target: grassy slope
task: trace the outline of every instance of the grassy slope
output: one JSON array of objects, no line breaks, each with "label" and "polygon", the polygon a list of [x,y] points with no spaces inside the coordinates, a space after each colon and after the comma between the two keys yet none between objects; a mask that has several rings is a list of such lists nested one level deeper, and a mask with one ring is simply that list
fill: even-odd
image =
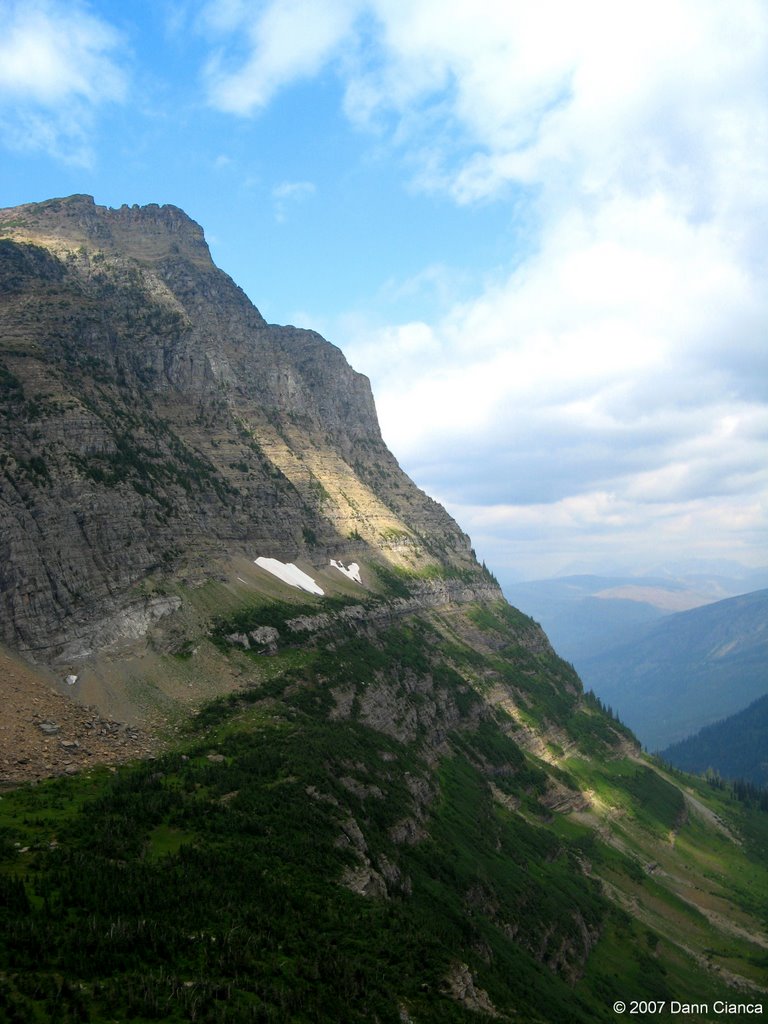
[{"label": "grassy slope", "polygon": [[[526,618],[501,604],[401,621],[378,634],[339,635],[268,658],[238,653],[248,688],[205,707],[177,747],[159,760],[7,792],[0,803],[0,1021],[69,1021],[470,1021],[492,1006],[510,1021],[613,1021],[613,1000],[634,998],[709,1001],[734,992],[731,974],[758,984],[765,975],[766,949],[751,939],[766,923],[768,820],[638,758],[616,725],[583,699],[569,667],[546,652],[535,655],[514,641],[526,631]],[[550,810],[552,791],[590,794],[590,807],[561,814]],[[713,802],[734,840],[695,801]],[[384,708],[392,726],[373,728],[372,708]],[[458,979],[472,976],[463,1004],[454,997]]]}]

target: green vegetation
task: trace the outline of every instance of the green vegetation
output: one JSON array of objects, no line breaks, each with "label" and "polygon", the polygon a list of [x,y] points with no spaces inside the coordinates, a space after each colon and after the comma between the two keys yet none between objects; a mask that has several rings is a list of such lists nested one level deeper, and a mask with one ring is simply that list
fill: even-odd
[{"label": "green vegetation", "polygon": [[22,218],[5,219],[0,226],[0,230],[4,233],[20,229],[24,229],[29,227],[29,222]]},{"label": "green vegetation", "polygon": [[[310,1022],[401,1021],[403,1012],[420,1021],[467,1022],[483,1018],[450,995],[450,977],[466,969],[489,1004],[541,1024],[611,1021],[617,998],[666,999],[681,992],[726,993],[721,982],[702,971],[660,931],[640,924],[609,900],[599,878],[702,930],[701,943],[715,943],[714,931],[681,900],[646,874],[642,864],[671,830],[692,847],[691,860],[711,855],[712,837],[684,819],[681,790],[652,765],[614,758],[617,725],[584,698],[570,669],[550,654],[535,655],[513,642],[496,654],[450,642],[426,619],[411,618],[372,637],[349,633],[312,648],[282,651],[247,689],[207,705],[192,722],[183,744],[157,760],[4,793],[0,807],[0,1019],[27,1022]],[[517,745],[508,715],[491,709],[468,683],[481,664],[527,697],[530,717],[572,732],[579,719],[595,723],[591,740],[609,759],[570,758],[559,771]],[[551,782],[590,789],[599,801],[622,813],[612,828],[623,847],[607,842],[583,822],[546,810]],[[309,601],[306,606],[272,603],[230,613],[217,624],[218,635],[318,611]],[[714,846],[747,892],[748,857],[763,856],[768,832],[752,831],[753,851]],[[525,622],[502,607],[473,611],[473,622],[494,630]],[[725,963],[744,963],[744,943],[735,942],[718,953]],[[373,710],[387,711],[388,729],[372,728]],[[345,717],[334,713],[344,693],[349,695]]]},{"label": "green vegetation", "polygon": [[273,600],[245,604],[226,614],[217,616],[213,621],[210,634],[213,641],[221,650],[228,650],[232,646],[228,638],[234,634],[247,634],[261,626],[269,626],[277,629],[280,634],[277,641],[278,645],[297,644],[302,640],[301,634],[292,634],[287,624],[290,620],[305,616],[312,617],[337,612],[348,606],[361,604],[360,599],[351,597],[326,595],[320,600],[296,602]]},{"label": "green vegetation", "polygon": [[[768,787],[768,695],[759,698],[739,713],[706,727],[696,734],[662,751],[661,756],[679,768],[693,772],[702,773],[708,770],[726,778],[764,787]],[[768,802],[768,790],[764,791]]]},{"label": "green vegetation", "polygon": [[412,588],[416,578],[413,574],[396,566],[374,563],[372,567],[383,591],[388,597],[407,598],[413,596]]},{"label": "green vegetation", "polygon": [[178,486],[189,494],[205,489],[213,490],[222,501],[235,492],[218,473],[210,461],[191,451],[170,429],[168,424],[153,424],[154,437],[152,445],[137,440],[133,430],[114,434],[115,452],[100,455],[70,456],[86,477],[110,488],[124,482],[129,482],[138,493],[156,495],[157,487]]},{"label": "green vegetation", "polygon": [[680,790],[647,765],[631,759],[620,759],[604,764],[581,761],[568,762],[569,769],[577,775],[581,782],[596,793],[604,803],[628,815],[643,828],[648,830],[658,837],[665,837],[682,822],[684,811],[684,801]]},{"label": "green vegetation", "polygon": [[[46,789],[25,796],[21,828],[34,849],[13,858],[3,887],[12,913],[5,921],[3,1000],[7,1011],[27,1020],[61,1019],[182,1020],[398,1020],[399,1003],[424,1020],[471,1020],[444,992],[442,981],[468,943],[489,944],[498,959],[492,971],[476,956],[472,959],[494,999],[508,999],[514,983],[516,1000],[537,1005],[549,1021],[597,1020],[581,998],[574,1009],[570,989],[524,949],[536,949],[567,906],[562,935],[576,939],[583,921],[596,928],[606,909],[594,886],[585,887],[558,858],[559,843],[540,829],[498,817],[480,773],[460,757],[445,762],[430,841],[402,858],[386,832],[410,807],[397,746],[358,726],[317,726],[262,719],[253,732],[226,732],[226,760],[212,763],[207,757],[210,742],[155,763],[126,770],[113,779],[79,780],[67,784],[73,799],[84,785],[92,792],[78,814],[63,822],[45,817]],[[367,849],[379,866],[402,861],[389,884],[391,899],[365,899],[336,884],[338,877],[361,860],[345,837],[350,811],[365,830]],[[391,754],[384,798],[355,796],[340,782],[353,762],[356,775],[381,782],[383,753]],[[524,925],[524,942],[511,946],[489,907],[500,905]],[[5,797],[4,822],[14,822],[15,798]]]},{"label": "green vegetation", "polygon": [[317,508],[322,509],[325,504],[330,500],[330,495],[320,480],[315,477],[314,475],[310,474],[310,478],[308,490],[313,503]]},{"label": "green vegetation", "polygon": [[[476,569],[458,567],[448,563],[429,563],[418,569],[409,569],[399,566],[377,563],[372,566],[377,576],[380,587],[386,596],[405,598],[414,596],[421,582],[429,580],[460,580],[468,584],[477,583],[480,577]],[[399,536],[403,531],[391,530],[386,533]]]},{"label": "green vegetation", "polygon": [[11,403],[15,403],[23,401],[24,395],[24,388],[19,378],[4,366],[0,363],[0,401]]},{"label": "green vegetation", "polygon": [[495,631],[509,635],[509,629],[512,637],[521,632],[527,631],[537,626],[531,618],[510,605],[506,601],[501,600],[474,606],[469,609],[468,616],[479,628],[485,631]]}]

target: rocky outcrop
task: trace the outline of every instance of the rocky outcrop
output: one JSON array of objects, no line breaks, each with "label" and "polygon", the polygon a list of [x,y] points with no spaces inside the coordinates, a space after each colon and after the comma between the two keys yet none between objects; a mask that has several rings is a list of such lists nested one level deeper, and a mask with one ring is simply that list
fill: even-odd
[{"label": "rocky outcrop", "polygon": [[454,963],[445,979],[445,991],[465,1009],[490,1017],[498,1017],[499,1013],[493,1005],[487,993],[476,985],[475,980],[467,964],[461,963]]},{"label": "rocky outcrop", "polygon": [[[335,632],[369,628],[379,630],[395,623],[404,617],[428,609],[493,599],[498,597],[498,588],[494,585],[478,582],[474,587],[453,579],[412,583],[413,596],[406,598],[397,598],[372,605],[350,605],[335,613],[322,613],[313,616],[303,615],[286,621],[287,634],[309,638],[331,634]],[[538,648],[538,635],[535,643]]]},{"label": "rocky outcrop", "polygon": [[[0,639],[42,662],[69,659],[134,636],[154,621],[141,590],[148,579],[194,582],[208,578],[228,557],[262,555],[326,566],[329,558],[380,559],[405,568],[444,567],[459,570],[468,592],[485,581],[465,536],[445,511],[410,482],[382,441],[368,379],[351,369],[340,350],[312,331],[269,325],[233,281],[213,265],[201,227],[174,206],[103,208],[86,195],[0,210]],[[438,579],[424,584],[422,602],[452,599]]]}]

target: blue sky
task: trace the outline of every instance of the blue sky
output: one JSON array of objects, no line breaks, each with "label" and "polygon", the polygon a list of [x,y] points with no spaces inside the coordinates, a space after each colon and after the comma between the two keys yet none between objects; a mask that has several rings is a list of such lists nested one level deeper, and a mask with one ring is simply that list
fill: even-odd
[{"label": "blue sky", "polygon": [[768,99],[768,8],[759,0],[646,0],[642,5],[616,0],[450,0],[175,0],[147,3],[0,0],[0,207],[83,191],[102,204],[173,202],[204,226],[215,261],[242,286],[269,321],[315,328],[343,349],[353,366],[371,376],[385,438],[415,482],[447,505],[500,576],[537,577],[569,569],[644,569],[687,559],[732,559],[749,566],[765,565],[768,502]]}]

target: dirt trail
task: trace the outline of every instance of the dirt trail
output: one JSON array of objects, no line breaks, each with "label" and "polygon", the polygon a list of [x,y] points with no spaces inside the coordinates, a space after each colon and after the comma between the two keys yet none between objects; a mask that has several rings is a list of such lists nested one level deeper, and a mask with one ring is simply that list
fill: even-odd
[{"label": "dirt trail", "polygon": [[724,835],[731,841],[737,845],[741,845],[741,839],[733,833],[719,817],[707,806],[691,794],[681,788],[680,790],[686,802],[686,806],[713,827]]}]

